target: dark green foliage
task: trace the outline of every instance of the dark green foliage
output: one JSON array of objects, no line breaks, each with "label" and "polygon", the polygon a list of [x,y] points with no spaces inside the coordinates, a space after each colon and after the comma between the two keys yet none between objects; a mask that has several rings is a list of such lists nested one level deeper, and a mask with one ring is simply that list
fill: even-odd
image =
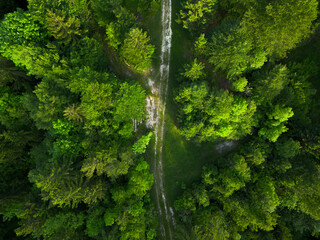
[{"label": "dark green foliage", "polygon": [[64,213],[60,213],[48,218],[42,226],[41,232],[39,234],[43,236],[45,240],[46,239],[54,238],[67,239],[80,239],[81,234],[79,232],[79,228],[84,224],[85,216],[82,214],[76,214],[71,212],[68,212]]},{"label": "dark green foliage", "polygon": [[270,69],[265,69],[254,73],[254,80],[251,85],[253,89],[252,91],[256,102],[260,104],[270,102],[277,96],[278,96],[287,84],[288,82],[288,71],[286,66],[278,65]]},{"label": "dark green foliage", "polygon": [[[154,179],[148,163],[150,154],[146,149],[153,137],[143,126],[136,129],[136,123],[146,120],[145,100],[147,92],[136,80],[118,78],[111,69],[133,70],[138,74],[148,73],[155,48],[145,30],[150,29],[154,16],[160,8],[160,0],[28,0],[28,11],[25,4],[10,0],[0,4],[0,138],[0,216],[0,239],[115,239],[128,240],[159,239],[157,221],[158,213],[152,209],[150,193]],[[185,188],[182,196],[175,201],[175,239],[315,239],[320,236],[319,184],[320,177],[319,95],[319,73],[317,20],[318,2],[314,0],[247,1],[243,0],[212,1],[208,0],[183,1],[180,11],[174,3],[172,9],[178,13],[178,21],[188,32],[182,46],[188,48],[179,64],[184,68],[177,78],[182,83],[174,98],[178,106],[177,132],[195,143],[234,140],[232,151],[211,162],[211,155],[219,151],[210,145],[210,151],[204,154],[211,163],[204,167],[200,180]],[[293,49],[301,45],[300,51]]]},{"label": "dark green foliage", "polygon": [[211,48],[209,61],[214,65],[216,70],[220,69],[226,72],[228,77],[231,78],[242,74],[243,72],[259,68],[267,61],[266,53],[260,50],[254,48],[251,42],[247,40],[245,36],[242,34],[239,21],[232,19],[226,19],[221,25],[214,30],[212,37]]},{"label": "dark green foliage", "polygon": [[245,14],[241,24],[246,35],[254,44],[256,46],[266,52],[268,56],[277,57],[284,57],[288,51],[295,47],[299,42],[309,36],[312,31],[312,23],[317,17],[317,10],[318,2],[315,0],[281,0],[279,1],[273,1],[267,4],[268,1],[255,8],[249,8]]},{"label": "dark green foliage", "polygon": [[86,231],[89,237],[93,237],[97,236],[101,233],[104,232],[104,221],[103,216],[104,212],[104,208],[99,206],[89,210],[89,213],[86,222]]},{"label": "dark green foliage", "polygon": [[83,66],[87,66],[94,70],[99,71],[104,71],[106,68],[106,60],[103,52],[103,48],[96,39],[87,37],[85,37],[80,40],[78,44],[74,45],[70,48],[70,62],[72,67],[75,68],[82,68]]},{"label": "dark green foliage", "polygon": [[[181,134],[188,139],[214,142],[221,139],[241,139],[232,153],[226,155],[203,168],[201,180],[184,189],[183,194],[176,200],[174,205],[177,212],[176,220],[180,226],[176,229],[181,235],[181,239],[281,239],[286,240],[315,239],[319,238],[319,195],[316,190],[319,184],[319,151],[318,116],[319,97],[317,94],[319,65],[316,57],[310,53],[302,54],[303,50],[313,51],[316,34],[309,40],[303,42],[316,28],[317,1],[263,1],[226,0],[218,2],[216,11],[217,15],[216,22],[201,32],[201,28],[189,29],[197,38],[190,39],[194,44],[193,54],[204,65],[207,71],[208,81],[190,82],[191,65],[187,66],[184,77],[175,97],[179,108],[178,125]],[[275,62],[275,59],[285,58],[299,43],[303,47],[282,62]],[[211,68],[215,73],[210,73]],[[213,19],[207,18],[208,22]]]},{"label": "dark green foliage", "polygon": [[[101,19],[96,24],[100,12],[95,5],[99,1],[71,0],[29,0],[28,11],[18,10],[5,16],[0,25],[0,78],[0,213],[3,219],[0,223],[2,237],[6,239],[81,239],[120,239],[135,239],[154,238],[156,233],[151,223],[151,214],[149,192],[153,182],[148,163],[138,158],[146,149],[151,137],[152,133],[138,140],[141,135],[134,132],[133,123],[145,121],[145,91],[138,82],[131,79],[125,81],[116,77],[112,72],[105,54],[106,42],[98,26],[108,27],[114,23],[121,31],[119,36],[121,49],[126,46],[125,37],[133,26],[140,27],[136,20],[138,11],[148,15],[152,5],[144,1],[139,1],[139,9],[130,8],[128,3],[105,1],[108,9],[113,8],[105,22]],[[150,59],[154,49],[150,44],[146,32],[137,29],[140,34],[137,39],[145,41],[138,54],[145,54],[146,58],[139,72],[150,66]],[[111,229],[105,225],[106,214],[109,209],[117,223]],[[130,52],[135,57],[137,52]]]},{"label": "dark green foliage", "polygon": [[225,221],[225,217],[223,212],[217,209],[211,209],[213,208],[209,209],[206,209],[198,213],[195,217],[196,224],[194,227],[195,239],[212,239],[223,240],[230,239],[230,235],[228,227]]},{"label": "dark green foliage", "polygon": [[27,0],[10,0],[6,1],[1,1],[0,4],[0,19],[2,19],[6,13],[12,12],[16,10],[18,8],[26,9],[27,7]]}]

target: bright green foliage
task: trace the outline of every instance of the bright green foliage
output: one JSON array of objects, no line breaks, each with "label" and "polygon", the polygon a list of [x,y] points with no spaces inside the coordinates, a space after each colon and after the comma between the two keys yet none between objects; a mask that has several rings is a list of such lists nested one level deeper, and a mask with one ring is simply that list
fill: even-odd
[{"label": "bright green foliage", "polygon": [[115,202],[119,204],[125,204],[127,200],[131,197],[136,197],[139,199],[141,199],[151,187],[153,183],[153,175],[149,173],[149,166],[147,162],[143,161],[139,161],[137,165],[134,170],[129,173],[129,180],[128,184],[126,188],[121,187],[113,189],[111,192],[112,192],[112,197]]},{"label": "bright green foliage", "polygon": [[313,21],[317,18],[317,10],[318,2],[315,0],[280,0],[278,1],[274,1],[265,6],[265,4],[256,8],[250,8],[245,14],[241,24],[243,28],[246,38],[253,42],[256,47],[261,49],[267,53],[267,55],[274,57],[283,57],[286,55],[287,51],[293,48],[302,40],[310,35]]},{"label": "bright green foliage", "polygon": [[145,115],[145,92],[140,85],[136,84],[121,83],[120,88],[117,93],[117,97],[118,101],[115,104],[116,111],[114,113],[116,121],[124,121],[135,120],[139,121],[143,120],[143,119]]},{"label": "bright green foliage", "polygon": [[31,13],[18,9],[16,12],[7,14],[3,20],[0,25],[0,52],[3,53],[10,50],[13,45],[26,45],[29,43],[36,43],[34,42],[40,43],[45,39],[46,35],[41,27],[35,20]]},{"label": "bright green foliage", "polygon": [[183,27],[187,29],[193,28],[196,26],[203,25],[207,23],[209,17],[213,15],[215,3],[216,3],[216,0],[190,0],[192,1],[187,0],[189,1],[184,2],[182,6],[183,6],[183,10],[180,10],[180,14],[178,22],[183,24]]},{"label": "bright green foliage", "polygon": [[120,233],[120,239],[145,239],[145,232],[146,228],[145,221],[145,214],[144,203],[143,199],[147,192],[151,189],[153,182],[153,175],[149,171],[149,166],[147,162],[140,160],[134,169],[129,172],[129,180],[126,186],[115,186],[111,191],[113,199],[116,205],[114,209],[108,209],[105,214],[104,218],[106,226],[111,226],[116,223],[119,227]]},{"label": "bright green foliage", "polygon": [[49,45],[45,48],[39,47],[32,45],[25,46],[21,45],[12,45],[12,47],[6,52],[2,55],[8,58],[14,62],[16,66],[21,67],[27,70],[28,74],[33,75],[39,78],[46,76],[55,76],[55,77],[66,74],[66,62],[60,58],[60,57],[55,46]]},{"label": "bright green foliage", "polygon": [[194,81],[205,77],[206,74],[205,74],[204,70],[205,66],[202,62],[198,62],[197,58],[196,60],[195,58],[194,61],[190,64],[186,64],[184,67],[184,73],[182,73],[183,76],[190,79],[190,80]]},{"label": "bright green foliage", "polygon": [[26,236],[29,234],[36,235],[40,231],[42,226],[45,221],[45,216],[46,212],[43,207],[31,202],[26,202],[21,210],[21,207],[16,215],[20,219],[19,223],[19,227],[15,230],[15,233],[19,236]]},{"label": "bright green foliage", "polygon": [[209,89],[207,85],[203,82],[199,82],[201,83],[194,83],[186,85],[181,89],[175,99],[178,103],[182,103],[183,105],[182,112],[185,114],[189,114],[193,112],[198,108],[203,109],[204,107],[204,102],[207,97],[209,93]]},{"label": "bright green foliage", "polygon": [[84,116],[88,122],[88,127],[98,127],[107,134],[110,133],[110,123],[108,118],[106,118],[107,114],[111,114],[112,99],[113,89],[112,85],[107,83],[102,83],[95,82],[89,83],[86,87],[86,91],[82,93],[81,102],[81,107],[83,111]]},{"label": "bright green foliage", "polygon": [[[12,63],[0,57],[0,213],[6,216],[1,222],[0,239],[15,239],[13,229],[17,227],[16,234],[26,239],[68,239],[72,240],[92,238],[99,239],[145,239],[148,231],[149,239],[156,238],[156,232],[149,225],[151,213],[149,209],[150,199],[148,194],[153,182],[153,176],[149,172],[149,165],[144,161],[138,161],[132,150],[134,141],[132,122],[145,120],[145,90],[136,82],[123,81],[105,70],[112,70],[119,51],[115,52],[107,46],[106,40],[100,30],[114,24],[121,49],[126,45],[131,48],[140,47],[144,63],[139,58],[137,65],[141,72],[150,66],[151,62],[150,58],[154,50],[146,34],[137,28],[141,22],[136,21],[137,9],[129,7],[129,2],[116,1],[74,0],[29,0],[28,12],[18,11],[7,15],[0,24],[0,54],[12,61]],[[107,209],[111,209],[113,214],[107,225],[114,225],[111,230],[105,226],[104,215]],[[136,152],[144,151],[151,137],[151,133],[146,140],[140,141]],[[149,10],[151,3],[144,1],[139,1],[139,9],[144,12]],[[107,12],[105,22],[97,16],[97,8],[107,7],[101,11]],[[136,60],[136,52],[131,52],[132,56],[124,61]],[[130,41],[143,41],[141,45],[130,45]],[[107,60],[106,52],[113,54],[114,59]],[[115,188],[119,194],[114,197]],[[123,43],[127,34],[127,43]],[[128,31],[132,28],[132,36]],[[22,71],[31,76],[26,76]]]},{"label": "bright green foliage", "polygon": [[118,47],[121,43],[121,37],[119,27],[113,22],[109,23],[106,28],[106,33],[109,44],[112,48],[117,49],[118,49]]},{"label": "bright green foliage", "polygon": [[137,71],[141,72],[151,67],[151,57],[155,50],[154,46],[150,44],[150,39],[147,35],[147,33],[142,30],[138,28],[132,28],[124,41],[123,45],[121,49],[121,54],[126,62],[130,65],[134,67]]},{"label": "bright green foliage", "polygon": [[65,16],[77,18],[84,22],[89,20],[91,18],[91,14],[89,9],[89,5],[88,1],[84,0],[76,0],[72,1],[64,0],[59,0],[55,1],[49,0],[28,0],[28,4],[29,3],[28,7],[33,14],[37,20],[47,26],[47,22],[48,12],[62,13],[63,11]]},{"label": "bright green foliage", "polygon": [[150,141],[152,136],[153,136],[153,133],[151,132],[150,131],[148,135],[145,135],[143,136],[135,142],[132,147],[132,151],[136,154],[143,154],[145,152],[148,145]]},{"label": "bright green foliage", "polygon": [[[116,130],[123,138],[131,138],[133,130],[132,120],[143,121],[145,114],[145,91],[137,84],[130,84],[126,82],[120,84],[117,80],[111,77],[106,73],[101,73],[94,71],[87,67],[85,67],[76,72],[70,81],[68,88],[73,92],[77,94],[81,94],[81,102],[77,116],[80,114],[80,108],[81,110],[81,116],[84,120],[86,129],[92,131],[97,128],[106,135],[113,134]],[[68,114],[73,114],[69,106]]]},{"label": "bright green foliage", "polygon": [[196,137],[201,141],[207,140],[212,141],[219,139],[217,138],[237,139],[251,132],[252,127],[256,125],[256,121],[254,115],[256,108],[255,104],[239,96],[234,96],[227,91],[219,91],[209,94],[208,89],[204,83],[197,83],[188,85],[181,89],[178,95],[175,99],[181,106],[181,119],[183,123],[180,130],[182,135],[186,136],[188,139]]},{"label": "bright green foliage", "polygon": [[113,9],[113,13],[117,19],[117,21],[108,23],[106,27],[106,32],[107,38],[109,45],[115,49],[116,50],[118,50],[119,45],[122,44],[125,39],[125,36],[128,32],[135,24],[136,20],[137,20],[135,15],[134,15],[125,8],[121,7],[116,7],[116,9]]},{"label": "bright green foliage", "polygon": [[81,94],[84,95],[87,87],[90,84],[98,84],[102,83],[106,84],[110,82],[109,86],[112,87],[114,81],[110,79],[109,81],[109,74],[105,72],[102,73],[97,71],[92,70],[90,67],[85,66],[79,69],[76,69],[67,83],[67,88],[73,93],[81,95]]},{"label": "bright green foliage", "polygon": [[[261,171],[254,167],[250,168],[251,164],[257,164],[252,159],[254,153],[261,152],[264,158],[268,158],[270,153],[266,148],[267,144],[251,142],[239,150],[244,154],[242,155],[232,153],[220,160],[218,165],[204,167],[202,175],[202,183],[199,185],[193,185],[192,189],[189,189],[184,192],[182,197],[175,202],[176,209],[181,211],[183,209],[194,212],[191,219],[194,230],[199,239],[207,239],[203,236],[215,236],[214,239],[221,237],[221,239],[240,239],[240,235],[241,231],[248,230],[255,232],[259,230],[268,231],[272,231],[277,223],[278,216],[277,211],[283,200],[283,195],[279,195],[278,191],[283,191],[283,186],[278,189],[278,182],[271,177],[272,174],[265,171]],[[210,205],[204,208],[200,206],[200,199],[194,197],[200,189],[205,189],[209,194]],[[221,227],[212,227],[212,225],[217,226]],[[264,163],[260,161],[259,165]]]},{"label": "bright green foliage", "polygon": [[96,154],[98,156],[92,157],[87,158],[89,159],[84,160],[81,170],[83,173],[84,171],[85,176],[89,178],[93,177],[94,173],[97,172],[95,173],[99,176],[106,172],[107,170],[108,160],[109,162],[116,161],[116,157],[111,155],[113,153],[104,152],[100,152]]},{"label": "bright green foliage", "polygon": [[135,171],[132,171],[129,175],[128,192],[137,196],[141,198],[146,194],[148,190],[150,190],[153,184],[153,176],[149,171],[149,164],[145,161],[140,161],[135,168]]},{"label": "bright green foliage", "polygon": [[248,83],[248,80],[244,77],[242,77],[238,79],[233,81],[232,83],[232,87],[233,91],[242,92],[244,92],[246,87]]},{"label": "bright green foliage", "polygon": [[215,183],[216,181],[216,175],[218,174],[218,170],[215,166],[211,165],[207,165],[209,166],[204,166],[203,169],[201,177],[202,177],[202,183],[205,185],[211,185]]},{"label": "bright green foliage", "polygon": [[293,116],[295,114],[291,111],[293,110],[289,107],[282,106],[278,105],[275,105],[273,109],[269,112],[267,114],[268,119],[264,122],[264,126],[260,129],[258,134],[272,142],[276,142],[278,138],[282,133],[287,131],[289,129],[285,126],[285,122],[287,122],[289,118]]},{"label": "bright green foliage", "polygon": [[81,108],[76,106],[75,104],[70,105],[72,106],[67,107],[64,111],[64,115],[69,121],[73,120],[74,121],[80,122],[84,119],[83,118],[81,111]]},{"label": "bright green foliage", "polygon": [[[114,239],[127,240],[158,239],[157,210],[153,208],[149,194],[154,180],[147,161],[140,159],[152,138],[152,133],[146,134],[142,123],[134,134],[133,126],[145,120],[145,89],[133,79],[121,79],[116,76],[128,76],[127,68],[146,75],[154,49],[147,34],[141,28],[151,29],[155,20],[152,16],[160,6],[161,0],[29,0],[28,11],[18,10],[5,16],[0,24],[0,52],[7,60],[0,57],[0,214],[4,216],[0,224],[0,239],[15,239],[13,229],[16,228],[17,238],[52,240]],[[196,183],[192,184],[175,203],[176,210],[174,214],[178,239],[293,239],[298,240],[316,238],[320,233],[319,191],[320,187],[318,94],[311,88],[318,88],[318,47],[316,35],[283,61],[288,67],[275,62],[308,36],[318,24],[312,26],[317,14],[317,0],[224,0],[185,0],[180,11],[180,23],[192,33],[177,34],[177,43],[181,48],[172,49],[175,55],[184,50],[185,60],[176,62],[178,70],[185,63],[183,82],[175,97],[178,107],[178,132],[191,140],[216,142],[236,138],[230,154],[221,153],[221,158],[211,158],[223,151],[211,144],[198,157],[210,162]],[[263,67],[268,56],[271,62]],[[175,156],[168,151],[165,156]],[[188,147],[181,141],[180,147]]]},{"label": "bright green foliage", "polygon": [[52,130],[49,132],[51,136],[55,138],[55,141],[53,142],[52,149],[53,153],[52,154],[53,158],[57,159],[63,156],[73,157],[77,157],[79,153],[80,151],[81,153],[81,148],[79,145],[79,138],[77,135],[77,131],[79,131],[79,127],[78,129],[72,122],[67,121],[63,119],[63,120],[58,119],[58,120],[53,122]]},{"label": "bright green foliage", "polygon": [[192,191],[188,190],[184,192],[182,197],[179,199],[175,201],[174,206],[176,210],[186,209],[189,211],[196,211],[197,206],[201,206],[205,207],[209,206],[210,202],[209,195],[208,191],[206,190],[204,186],[198,186],[194,185]]},{"label": "bright green foliage", "polygon": [[236,20],[230,19],[226,19],[222,24],[222,25],[216,28],[212,36],[211,51],[209,61],[214,65],[216,70],[220,69],[226,72],[229,78],[240,75],[244,72],[250,70],[259,68],[267,61],[266,54],[258,49],[254,49],[252,43],[245,37],[241,34],[239,22]]},{"label": "bright green foliage", "polygon": [[[318,205],[319,193],[319,130],[318,97],[313,88],[318,88],[319,61],[316,53],[319,47],[315,36],[303,42],[316,28],[318,23],[313,24],[317,17],[317,0],[292,0],[284,1],[226,0],[218,2],[215,16],[206,17],[207,23],[213,23],[202,28],[200,24],[190,24],[188,28],[192,32],[190,41],[194,43],[193,56],[205,64],[207,70],[213,69],[213,75],[208,70],[208,82],[183,82],[177,92],[175,99],[179,108],[177,128],[182,135],[193,140],[214,142],[222,139],[240,139],[245,136],[227,156],[213,160],[211,158],[218,153],[207,152],[205,156],[211,165],[204,168],[201,179],[194,183],[175,201],[177,228],[178,233],[176,239],[296,239],[310,239],[320,237],[319,225],[320,213]],[[301,42],[301,46],[291,52],[288,58],[276,64],[275,60],[282,58]],[[190,231],[179,231],[182,226]],[[198,11],[190,11],[190,15]]]},{"label": "bright green foliage", "polygon": [[195,194],[195,198],[199,205],[200,206],[206,207],[210,205],[210,201],[209,197],[208,192],[204,187],[200,188],[197,188],[194,193]]},{"label": "bright green foliage", "polygon": [[206,39],[204,34],[201,34],[194,43],[194,52],[197,57],[206,56],[209,54],[209,50],[210,50],[207,43],[207,39]]},{"label": "bright green foliage", "polygon": [[70,167],[66,169],[62,169],[69,166],[62,165],[62,167],[58,167],[53,164],[47,164],[47,168],[52,168],[51,172],[47,169],[45,173],[37,173],[32,171],[29,175],[30,181],[36,183],[37,188],[42,189],[42,200],[50,200],[51,203],[60,207],[77,207],[80,202],[88,204],[93,204],[104,199],[107,191],[106,184],[99,179],[94,180],[90,182],[83,179],[78,173],[71,170]]}]

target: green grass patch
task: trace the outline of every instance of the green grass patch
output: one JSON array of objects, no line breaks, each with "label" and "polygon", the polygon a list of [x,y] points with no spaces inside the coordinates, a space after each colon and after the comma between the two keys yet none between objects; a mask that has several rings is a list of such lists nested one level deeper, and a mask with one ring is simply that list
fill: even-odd
[{"label": "green grass patch", "polygon": [[193,45],[190,34],[188,32],[175,22],[180,6],[180,1],[174,1],[173,6],[172,25],[173,35],[171,53],[170,78],[169,83],[169,92],[168,92],[165,124],[165,133],[163,149],[164,182],[168,201],[170,206],[173,206],[173,202],[182,194],[181,184],[191,185],[194,182],[200,180],[203,166],[210,163],[214,163],[217,158],[222,155],[216,151],[217,143],[196,143],[192,141],[187,141],[184,137],[180,135],[177,126],[177,107],[174,101],[174,93],[180,84],[178,80],[180,72],[184,64],[191,62],[193,58],[190,47]]}]

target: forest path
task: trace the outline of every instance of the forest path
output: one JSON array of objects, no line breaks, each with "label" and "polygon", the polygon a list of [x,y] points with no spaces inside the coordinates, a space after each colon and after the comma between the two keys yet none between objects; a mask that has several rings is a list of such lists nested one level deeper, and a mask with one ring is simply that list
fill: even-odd
[{"label": "forest path", "polygon": [[162,239],[168,240],[172,240],[172,231],[173,227],[172,220],[172,216],[167,203],[166,196],[166,192],[164,187],[163,158],[164,131],[165,129],[165,118],[167,99],[170,68],[170,63],[172,39],[172,30],[171,26],[172,22],[172,5],[171,0],[162,0],[161,17],[161,29],[162,27],[160,62],[159,76],[156,82],[149,80],[149,85],[152,89],[153,93],[157,96],[157,99],[150,99],[149,104],[154,111],[151,110],[151,115],[156,116],[154,120],[155,130],[154,168],[153,171],[155,182],[156,201],[160,217],[160,226],[162,237]]}]

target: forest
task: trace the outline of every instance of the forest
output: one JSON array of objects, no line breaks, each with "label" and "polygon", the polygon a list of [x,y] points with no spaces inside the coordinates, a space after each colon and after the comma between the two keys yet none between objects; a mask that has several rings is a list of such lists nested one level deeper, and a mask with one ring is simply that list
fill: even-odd
[{"label": "forest", "polygon": [[0,239],[154,239],[157,226],[149,192],[153,183],[153,177],[149,170],[149,165],[143,155],[153,133],[145,127],[134,128],[133,122],[143,121],[146,115],[145,104],[146,90],[138,81],[121,76],[112,67],[111,62],[130,66],[128,71],[141,73],[151,67],[151,59],[154,49],[142,20],[146,21],[159,10],[159,2],[151,1],[55,0],[31,0],[26,3],[2,1],[8,8],[1,8],[0,43],[1,62],[0,83],[1,87],[0,102],[0,155],[0,210],[1,216]]},{"label": "forest", "polygon": [[[147,99],[154,94],[148,82],[159,64],[162,4],[168,0],[0,0],[0,240],[40,239],[47,240],[114,240],[150,240],[154,239],[179,240],[293,240],[320,239],[320,20],[318,0],[172,0],[172,30],[173,40],[168,101],[163,121],[168,122],[164,131],[168,137],[158,140],[156,127],[148,126],[149,113],[146,108]],[[161,231],[161,210],[156,203],[154,167],[154,149],[160,140],[164,147],[164,166],[171,161],[178,163],[173,175],[165,169],[165,180],[178,175],[185,159],[175,154],[181,151],[181,143],[204,149],[205,159],[200,161],[200,155],[191,156],[191,162],[202,172],[186,173],[196,177],[191,180],[178,182],[180,188],[173,194],[167,187],[168,201],[172,201],[173,236],[166,239]],[[217,154],[214,148],[229,144],[233,147]]]}]

